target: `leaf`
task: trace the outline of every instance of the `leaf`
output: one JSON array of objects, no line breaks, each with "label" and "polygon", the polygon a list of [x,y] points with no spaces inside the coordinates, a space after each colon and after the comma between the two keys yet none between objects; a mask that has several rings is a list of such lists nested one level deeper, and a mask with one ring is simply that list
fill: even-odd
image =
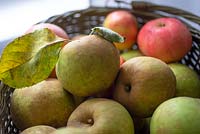
[{"label": "leaf", "polygon": [[19,88],[27,86],[30,86],[43,80],[47,78],[55,66],[56,63],[58,59],[60,50],[64,43],[64,39],[62,39],[58,37],[52,32],[46,28],[45,28],[41,30],[37,30],[34,32],[17,38],[13,41],[7,45],[2,54],[2,56],[0,60],[0,78],[3,82],[11,87],[15,88]]},{"label": "leaf", "polygon": [[103,27],[95,27],[90,30],[92,30],[90,34],[94,34],[98,35],[111,42],[122,43],[124,42],[125,38],[121,36],[121,35],[116,32],[115,32],[110,29]]}]

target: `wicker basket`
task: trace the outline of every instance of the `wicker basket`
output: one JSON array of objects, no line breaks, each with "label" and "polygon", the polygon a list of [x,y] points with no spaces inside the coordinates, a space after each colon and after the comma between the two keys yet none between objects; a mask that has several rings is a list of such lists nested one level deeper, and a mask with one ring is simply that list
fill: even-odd
[{"label": "wicker basket", "polygon": [[[90,31],[90,29],[96,26],[101,26],[104,19],[107,14],[112,11],[116,9],[123,9],[128,10],[134,14],[137,18],[140,27],[144,24],[149,20],[165,16],[176,17],[180,19],[188,25],[192,34],[193,38],[193,45],[191,50],[180,62],[190,67],[196,71],[200,76],[200,31],[195,28],[191,26],[191,24],[198,25],[200,24],[200,17],[188,12],[174,8],[165,6],[156,5],[152,3],[140,2],[135,2],[128,3],[116,1],[120,6],[116,7],[89,7],[88,9],[75,11],[67,12],[63,14],[54,16],[42,22],[46,22],[51,23],[58,25],[64,29],[65,29],[69,36],[72,37],[79,34],[88,34]],[[12,94],[13,89],[5,85],[1,81],[0,86],[0,134],[18,134],[19,130],[15,126],[12,121],[9,110],[10,106],[10,98]],[[127,8],[121,6],[123,3]]]}]

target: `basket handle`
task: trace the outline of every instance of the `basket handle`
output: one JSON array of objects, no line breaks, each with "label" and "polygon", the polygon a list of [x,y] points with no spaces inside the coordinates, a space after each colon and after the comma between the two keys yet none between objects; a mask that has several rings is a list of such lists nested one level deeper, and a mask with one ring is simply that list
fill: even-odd
[{"label": "basket handle", "polygon": [[133,1],[131,2],[132,8],[133,10],[137,10],[150,11],[160,11],[168,13],[175,15],[184,17],[184,18],[194,22],[200,25],[200,17],[194,14],[187,11],[182,10],[177,8],[167,6],[157,5],[150,2],[138,1]]}]

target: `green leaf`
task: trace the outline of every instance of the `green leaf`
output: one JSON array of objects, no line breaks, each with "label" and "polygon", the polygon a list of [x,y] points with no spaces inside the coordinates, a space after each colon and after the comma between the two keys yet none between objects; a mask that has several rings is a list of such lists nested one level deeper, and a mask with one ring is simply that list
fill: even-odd
[{"label": "green leaf", "polygon": [[58,37],[52,32],[46,28],[40,30],[36,30],[34,33],[27,34],[16,39],[7,45],[2,54],[0,61],[0,78],[3,82],[11,87],[15,88],[19,88],[23,87],[30,86],[43,80],[47,78],[55,66],[56,63],[58,59],[61,48],[64,44],[64,39]]},{"label": "green leaf", "polygon": [[103,27],[95,27],[91,29],[91,33],[89,34],[94,34],[98,35],[111,42],[122,43],[124,42],[125,38],[121,36],[121,35],[116,32],[115,32],[110,29]]}]

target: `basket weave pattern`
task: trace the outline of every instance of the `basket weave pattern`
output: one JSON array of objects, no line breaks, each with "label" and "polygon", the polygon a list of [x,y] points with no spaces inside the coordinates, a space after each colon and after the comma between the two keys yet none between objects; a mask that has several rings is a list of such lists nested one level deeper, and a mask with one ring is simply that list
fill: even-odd
[{"label": "basket weave pattern", "polygon": [[[123,9],[128,10],[134,14],[137,18],[139,25],[140,26],[144,25],[149,20],[165,16],[176,17],[182,20],[183,18],[183,22],[187,24],[192,34],[193,38],[193,45],[191,50],[180,62],[190,67],[196,71],[200,75],[200,31],[191,26],[188,22],[191,22],[198,25],[200,24],[200,17],[197,16],[182,10],[176,9],[171,7],[156,5],[151,3],[137,2],[131,2],[131,9],[127,8],[120,8]],[[53,23],[63,28],[71,38],[72,37],[79,34],[89,34],[91,28],[98,26],[102,26],[105,16],[110,12],[117,8],[99,7],[91,7],[84,10],[80,10],[68,12],[60,15],[54,16],[42,22]],[[10,116],[9,107],[10,109],[10,98],[12,95],[13,89],[7,86],[0,82],[0,134],[18,134],[19,130],[15,127]]]}]

